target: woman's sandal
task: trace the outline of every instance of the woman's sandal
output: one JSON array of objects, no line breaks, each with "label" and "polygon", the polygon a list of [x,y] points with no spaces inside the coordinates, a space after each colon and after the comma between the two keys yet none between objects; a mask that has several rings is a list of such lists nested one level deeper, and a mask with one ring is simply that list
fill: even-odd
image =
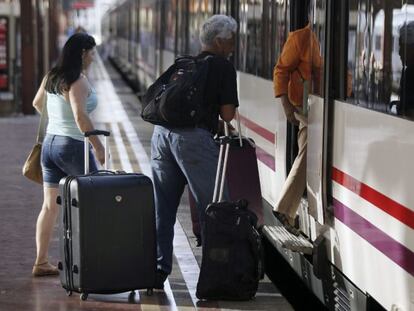
[{"label": "woman's sandal", "polygon": [[290,224],[289,220],[286,215],[283,214],[276,211],[272,211],[273,214],[279,221],[284,227],[287,231],[296,236],[298,236],[300,235],[300,231]]},{"label": "woman's sandal", "polygon": [[35,264],[33,267],[32,274],[34,277],[49,276],[55,275],[59,275],[59,271],[58,268],[48,262],[46,262],[39,264]]}]

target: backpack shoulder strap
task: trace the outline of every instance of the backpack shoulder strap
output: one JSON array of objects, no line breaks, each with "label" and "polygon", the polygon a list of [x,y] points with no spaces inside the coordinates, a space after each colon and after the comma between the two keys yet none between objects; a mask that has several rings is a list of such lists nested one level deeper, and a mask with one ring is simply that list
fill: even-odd
[{"label": "backpack shoulder strap", "polygon": [[175,63],[185,60],[195,60],[196,58],[195,56],[187,55],[180,55],[175,59],[174,63]]},{"label": "backpack shoulder strap", "polygon": [[170,78],[170,77],[174,72],[176,70],[177,64],[174,62],[169,68],[160,75],[156,81],[156,82],[161,81],[162,83],[166,83]]},{"label": "backpack shoulder strap", "polygon": [[203,56],[203,60],[208,60],[213,58],[215,56],[213,55],[210,54],[206,55],[204,58]]}]

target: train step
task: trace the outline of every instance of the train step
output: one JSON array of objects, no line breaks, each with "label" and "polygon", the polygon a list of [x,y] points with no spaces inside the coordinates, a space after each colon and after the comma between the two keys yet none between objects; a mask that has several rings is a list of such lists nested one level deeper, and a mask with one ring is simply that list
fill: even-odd
[{"label": "train step", "polygon": [[263,228],[264,233],[269,237],[278,242],[282,247],[290,250],[296,252],[300,252],[306,254],[312,254],[313,244],[302,235],[296,236],[287,231],[285,227],[273,225],[274,226],[265,225]]}]

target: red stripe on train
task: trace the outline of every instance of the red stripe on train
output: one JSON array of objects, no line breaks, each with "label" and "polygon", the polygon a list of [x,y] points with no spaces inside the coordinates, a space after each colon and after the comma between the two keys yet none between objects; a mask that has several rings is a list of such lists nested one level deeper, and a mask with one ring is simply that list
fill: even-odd
[{"label": "red stripe on train", "polygon": [[413,211],[388,197],[365,184],[348,175],[340,170],[332,166],[332,179],[336,182],[358,195],[364,199],[411,228],[414,228],[414,211]]},{"label": "red stripe on train", "polygon": [[260,148],[260,147],[256,145],[256,155],[258,160],[259,160],[268,167],[272,170],[274,171],[276,170],[275,163],[275,158],[264,150]]},{"label": "red stripe on train", "polygon": [[273,144],[275,144],[275,134],[266,129],[262,127],[256,123],[245,117],[239,114],[240,118],[240,120],[245,126],[258,134]]},{"label": "red stripe on train", "polygon": [[[262,127],[256,123],[245,117],[240,114],[239,113],[240,120],[245,126],[256,133],[272,143],[273,144],[275,144],[275,134]],[[267,152],[256,145],[256,153],[258,160],[259,160],[267,166],[274,171],[275,171],[275,157]]]}]

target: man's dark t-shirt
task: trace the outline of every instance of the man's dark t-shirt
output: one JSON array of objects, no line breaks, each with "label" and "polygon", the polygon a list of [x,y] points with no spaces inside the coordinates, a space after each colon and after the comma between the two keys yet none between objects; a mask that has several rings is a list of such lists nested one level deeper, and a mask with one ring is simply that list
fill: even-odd
[{"label": "man's dark t-shirt", "polygon": [[208,60],[209,64],[209,68],[207,80],[205,87],[205,98],[203,105],[200,122],[199,122],[198,127],[205,128],[214,134],[217,132],[219,111],[220,111],[220,106],[229,104],[237,106],[239,105],[237,91],[237,85],[236,72],[233,64],[223,57],[215,55],[209,52],[203,52],[196,57],[203,58],[209,55],[213,55]]}]

